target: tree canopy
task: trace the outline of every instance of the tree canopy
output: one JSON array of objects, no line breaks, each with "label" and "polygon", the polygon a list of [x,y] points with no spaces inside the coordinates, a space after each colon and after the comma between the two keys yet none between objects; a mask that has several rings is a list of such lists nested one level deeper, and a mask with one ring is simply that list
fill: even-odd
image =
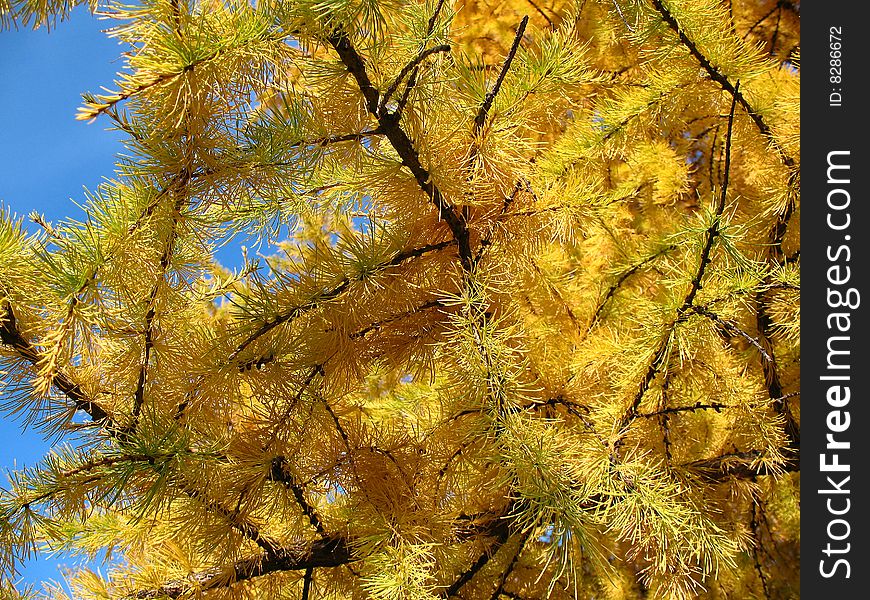
[{"label": "tree canopy", "polygon": [[[135,4],[90,0],[125,49],[117,82],[85,96],[78,118],[114,126],[126,137],[113,178],[87,194],[84,219],[50,223],[36,213],[37,234],[7,211],[0,220],[0,365],[3,411],[60,443],[39,464],[12,473],[0,496],[0,570],[6,596],[28,595],[8,582],[30,553],[57,551],[110,558],[101,573],[82,568],[68,575],[76,598],[588,599],[797,598],[799,577],[799,3],[773,0],[269,0],[142,0]],[[56,26],[80,0],[0,0],[0,25]],[[240,269],[228,270],[213,258],[222,243],[251,238]],[[48,586],[41,593],[64,598],[61,586]]]}]

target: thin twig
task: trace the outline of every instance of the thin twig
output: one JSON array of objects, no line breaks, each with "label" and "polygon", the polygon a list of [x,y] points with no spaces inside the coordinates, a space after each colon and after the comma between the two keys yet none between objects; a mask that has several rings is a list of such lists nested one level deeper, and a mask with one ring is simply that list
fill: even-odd
[{"label": "thin twig", "polygon": [[723,319],[715,313],[704,307],[695,305],[691,307],[691,311],[708,318],[724,329],[727,333],[741,337],[748,342],[760,352],[763,361],[773,361],[772,357],[759,341],[741,328],[737,324],[730,320]]},{"label": "thin twig", "polygon": [[605,307],[625,281],[646,265],[663,255],[675,249],[677,245],[670,245],[637,263],[621,274],[617,281],[612,284],[598,305],[588,326],[586,331],[587,335],[598,322]]},{"label": "thin twig", "polygon": [[526,0],[547,22],[551,29],[555,31],[557,28],[557,26],[551,18],[532,0]]},{"label": "thin twig", "polygon": [[[51,384],[71,400],[77,410],[81,410],[88,414],[94,422],[104,424],[110,431],[117,430],[117,425],[107,412],[85,393],[83,389],[67,375],[58,370],[52,377]],[[0,343],[9,346],[22,358],[34,366],[38,364],[40,356],[39,351],[36,346],[26,339],[19,329],[11,304],[7,300],[2,307],[2,313],[0,313]]]},{"label": "thin twig", "polygon": [[447,224],[458,246],[460,262],[464,271],[468,273],[473,271],[474,266],[468,226],[463,216],[443,195],[440,189],[432,180],[430,173],[420,162],[419,153],[404,130],[400,127],[398,117],[392,113],[380,114],[378,110],[380,93],[373,85],[366,69],[364,60],[353,46],[346,32],[342,29],[335,29],[326,39],[355,79],[362,94],[368,110],[378,121],[381,128],[401,160],[403,165],[411,171],[420,188],[438,210],[439,215]]},{"label": "thin twig", "polygon": [[463,586],[469,582],[489,561],[507,540],[509,536],[508,528],[506,526],[501,528],[496,538],[488,548],[464,571],[459,576],[449,587],[439,595],[443,598],[449,598],[455,596]]},{"label": "thin twig", "polygon": [[306,570],[304,574],[303,581],[303,587],[301,595],[301,600],[308,600],[312,581],[313,573],[313,567],[309,566]]},{"label": "thin twig", "polygon": [[680,26],[677,20],[663,4],[661,0],[651,0],[654,6],[668,26],[677,34],[680,40],[707,73],[710,78],[717,83],[726,91],[744,108],[763,135],[768,138],[780,156],[783,163],[791,169],[795,167],[795,160],[785,152],[778,142],[773,138],[771,130],[763,118],[749,103],[739,91],[738,86],[731,83],[726,76],[719,71],[704,54],[700,52],[697,46],[686,34]]},{"label": "thin twig", "polygon": [[700,410],[714,410],[719,413],[722,409],[732,408],[726,404],[715,402],[706,405],[698,401],[695,405],[678,407],[672,407],[648,413],[638,413],[638,417],[648,418],[684,412],[692,412]]},{"label": "thin twig", "polygon": [[379,114],[384,114],[386,105],[389,100],[400,84],[409,73],[416,70],[425,59],[434,54],[442,52],[451,52],[451,47],[447,43],[424,50],[407,64],[403,68],[390,86],[383,93],[379,104],[378,111]]},{"label": "thin twig", "polygon": [[[671,324],[667,332],[662,337],[637,391],[628,412],[619,423],[620,428],[625,425],[637,415],[637,411],[643,398],[659,371],[664,365],[665,359],[668,355],[668,343],[675,327],[682,320],[684,313],[693,306],[694,299],[697,293],[702,287],[701,283],[711,259],[711,254],[714,242],[720,233],[719,223],[725,208],[730,168],[730,156],[734,115],[737,99],[735,94],[732,99],[728,122],[725,150],[725,168],[722,188],[712,223],[708,229],[698,268],[692,280],[689,291],[677,312],[677,317]],[[739,90],[739,80],[735,89]]]},{"label": "thin twig", "polygon": [[487,116],[505,78],[518,49],[528,22],[528,16],[524,16],[519,25],[512,45],[494,85],[492,89],[487,93],[483,102],[474,120],[474,131],[475,135],[479,134],[486,120]]},{"label": "thin twig", "polygon": [[[350,278],[345,276],[336,284],[331,287],[321,290],[309,298],[309,300],[277,315],[266,321],[243,340],[229,356],[229,362],[234,362],[249,345],[275,328],[319,307],[325,302],[336,298],[349,288],[352,282]],[[405,261],[420,257],[430,252],[439,251],[454,244],[452,240],[401,251],[396,253],[388,260],[374,267],[369,274],[400,265]]]}]

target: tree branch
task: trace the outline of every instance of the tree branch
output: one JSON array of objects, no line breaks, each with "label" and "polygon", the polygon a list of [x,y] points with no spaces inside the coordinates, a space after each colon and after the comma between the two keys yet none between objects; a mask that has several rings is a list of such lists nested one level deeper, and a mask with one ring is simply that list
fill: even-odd
[{"label": "tree branch", "polygon": [[521,21],[518,27],[514,40],[500,72],[492,89],[487,93],[483,102],[474,120],[474,134],[478,135],[482,128],[486,120],[487,116],[505,78],[518,49],[529,19],[526,14]]},{"label": "tree branch", "polygon": [[141,590],[132,593],[127,597],[139,600],[147,600],[165,597],[177,598],[194,590],[203,591],[226,587],[233,584],[277,572],[341,566],[355,561],[346,538],[334,536],[314,541],[299,541],[285,545],[274,553],[265,553],[237,561],[231,565],[194,573],[185,578],[168,582],[158,588]]},{"label": "tree branch", "polygon": [[732,99],[741,105],[756,125],[760,132],[769,139],[785,165],[791,169],[795,166],[795,161],[785,151],[773,137],[770,128],[759,113],[751,106],[742,93],[739,92],[739,83],[735,85],[731,83],[725,75],[721,73],[699,49],[680,27],[676,19],[660,0],[652,0],[653,5],[667,25],[677,34],[682,44],[688,49],[690,53],[699,63],[711,79],[717,83],[732,96]]},{"label": "tree branch", "polygon": [[663,409],[648,413],[639,413],[637,416],[645,418],[649,418],[683,412],[692,412],[700,410],[714,410],[719,413],[722,409],[732,408],[731,406],[721,403],[715,402],[708,404],[698,402],[695,404],[690,406],[674,407]]},{"label": "tree branch", "polygon": [[610,287],[603,298],[598,305],[586,331],[587,335],[600,319],[602,313],[607,304],[626,280],[646,265],[651,262],[670,251],[676,249],[676,245],[670,245],[637,263],[621,274],[617,280]]},{"label": "tree branch", "polygon": [[[739,479],[750,479],[760,476],[774,474],[763,466],[753,466],[749,463],[761,457],[762,453],[756,449],[751,451],[730,453],[713,458],[694,461],[681,466],[692,470],[711,482],[718,482],[733,477]],[[793,455],[783,464],[783,470],[787,472],[800,472],[800,466],[799,455]]]},{"label": "tree branch", "polygon": [[704,307],[695,305],[691,307],[691,311],[708,318],[718,325],[730,335],[739,336],[745,340],[758,350],[761,355],[763,362],[769,362],[774,361],[772,357],[760,342],[738,326],[737,324],[730,320],[723,319],[715,313]]},{"label": "tree branch", "polygon": [[301,484],[297,481],[288,468],[288,462],[286,458],[281,455],[272,459],[270,467],[269,480],[282,483],[288,487],[292,493],[296,501],[311,524],[320,535],[325,538],[327,534],[323,525],[322,520],[314,507],[307,501]]},{"label": "tree branch", "polygon": [[531,536],[532,534],[532,529],[520,539],[520,540],[516,551],[505,569],[499,578],[496,588],[490,598],[490,600],[498,600],[499,596],[503,593],[503,588],[508,578],[516,565],[518,560],[524,549],[525,545]]},{"label": "tree branch", "polygon": [[444,197],[439,188],[432,182],[430,173],[420,162],[419,155],[411,140],[400,126],[398,116],[391,113],[381,115],[378,110],[380,94],[371,82],[362,58],[353,46],[346,32],[341,29],[336,29],[327,37],[327,41],[335,50],[356,81],[371,115],[377,119],[380,127],[401,159],[403,165],[411,171],[420,188],[439,211],[439,217],[445,220],[458,246],[460,261],[464,270],[468,272],[473,271],[474,265],[469,232],[465,218]]},{"label": "tree branch", "polygon": [[449,598],[455,596],[463,586],[469,582],[489,561],[509,538],[510,532],[506,522],[503,522],[494,530],[495,538],[488,548],[464,571],[460,575],[449,587],[439,595],[443,598]]},{"label": "tree branch", "polygon": [[[725,146],[725,162],[722,187],[713,222],[707,230],[707,238],[702,250],[701,258],[697,272],[692,281],[690,290],[678,312],[679,316],[683,314],[692,306],[696,294],[702,287],[701,283],[707,267],[711,260],[711,254],[714,242],[720,233],[720,221],[725,208],[730,173],[731,153],[734,113],[735,112],[737,96],[732,97],[728,121]],[[739,82],[734,90],[739,91]]]},{"label": "tree branch", "polygon": [[416,72],[422,62],[431,55],[442,52],[450,52],[451,48],[447,43],[424,50],[407,64],[403,68],[393,82],[384,92],[379,103],[378,114],[385,114],[386,105],[390,98],[395,92],[399,85],[410,72]]},{"label": "tree branch", "polygon": [[[73,402],[76,409],[84,411],[95,422],[104,424],[109,430],[117,430],[117,425],[105,410],[95,402],[68,376],[59,370],[52,378],[52,385]],[[2,307],[2,313],[0,313],[0,342],[10,347],[22,358],[35,367],[39,360],[39,352],[35,346],[25,338],[19,329],[11,304],[7,300]]]},{"label": "tree branch", "polygon": [[132,411],[133,421],[132,428],[136,428],[144,402],[144,398],[151,353],[154,345],[154,319],[156,315],[156,300],[161,286],[165,281],[171,262],[178,233],[177,229],[181,216],[181,209],[187,201],[185,193],[187,184],[190,179],[189,172],[184,168],[178,179],[176,185],[178,196],[174,204],[171,218],[170,231],[160,258],[158,278],[150,293],[146,303],[144,338],[144,355],[140,367],[136,388],[134,392],[134,402]]},{"label": "tree branch", "polygon": [[[200,592],[229,586],[236,583],[279,572],[304,570],[318,568],[343,566],[354,562],[360,558],[353,553],[353,542],[344,536],[332,534],[314,541],[298,540],[285,544],[273,553],[265,553],[242,559],[230,565],[193,573],[187,577],[167,582],[158,588],[141,590],[130,593],[127,597],[144,600],[164,597],[177,598],[195,590]],[[509,538],[509,524],[505,517],[509,512],[509,507],[502,511],[472,516],[461,515],[455,519],[454,526],[458,540],[475,539],[479,537],[496,537],[495,542],[489,547],[494,552]],[[458,591],[486,562],[475,568],[480,558],[459,577],[465,580],[454,589]],[[458,584],[459,579],[441,595],[446,598],[448,591]]]},{"label": "tree branch", "polygon": [[[243,340],[229,356],[229,362],[233,362],[252,343],[275,328],[319,307],[324,302],[336,298],[350,287],[351,279],[345,275],[335,286],[320,291],[307,301],[275,316],[265,322]],[[454,241],[446,241],[421,247],[405,250],[396,253],[388,260],[375,266],[369,273],[378,272],[399,265],[408,260],[416,258],[433,251],[438,251],[453,245]]]},{"label": "tree branch", "polygon": [[[661,368],[668,353],[668,341],[676,326],[683,317],[684,313],[692,307],[695,296],[702,286],[702,281],[708,265],[711,261],[711,254],[714,242],[720,232],[719,225],[721,217],[724,211],[730,171],[730,156],[734,115],[736,104],[736,96],[733,96],[729,115],[725,151],[726,157],[722,188],[716,209],[713,221],[707,231],[707,236],[702,250],[701,257],[696,273],[693,278],[689,290],[677,312],[677,317],[670,325],[667,332],[662,338],[640,383],[639,388],[627,413],[622,418],[617,429],[621,429],[637,416],[637,411],[644,396]],[[739,81],[736,86],[739,90]]]}]

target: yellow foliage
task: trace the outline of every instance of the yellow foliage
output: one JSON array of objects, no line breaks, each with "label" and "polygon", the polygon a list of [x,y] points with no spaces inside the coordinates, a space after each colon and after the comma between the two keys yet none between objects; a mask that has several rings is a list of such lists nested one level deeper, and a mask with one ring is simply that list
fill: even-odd
[{"label": "yellow foliage", "polygon": [[[29,236],[12,215],[0,214],[0,363],[4,411],[66,441],[35,467],[15,472],[0,498],[0,567],[4,581],[34,552],[53,548],[90,557],[110,551],[104,574],[83,569],[69,575],[77,597],[420,599],[445,598],[751,598],[768,589],[797,597],[799,536],[799,14],[792,3],[667,0],[285,0],[153,0],[130,6],[98,1],[92,5],[117,24],[108,32],[125,45],[125,68],[108,91],[85,95],[79,118],[107,120],[126,136],[117,176],[87,195],[86,222],[35,220],[43,231]],[[14,0],[0,4],[0,24],[54,24],[75,3]],[[256,238],[236,272],[215,262],[218,240],[244,235]]]}]

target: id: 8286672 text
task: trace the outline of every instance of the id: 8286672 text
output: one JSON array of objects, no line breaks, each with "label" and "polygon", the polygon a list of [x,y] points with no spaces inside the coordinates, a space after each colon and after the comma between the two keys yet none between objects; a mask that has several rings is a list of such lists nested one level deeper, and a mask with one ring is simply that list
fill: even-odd
[{"label": "id: 8286672 text", "polygon": [[843,26],[831,26],[829,29],[829,40],[828,47],[829,51],[828,70],[828,76],[830,88],[829,99],[829,106],[834,107],[838,107],[842,106],[843,98],[843,65],[844,61],[843,54]]}]

